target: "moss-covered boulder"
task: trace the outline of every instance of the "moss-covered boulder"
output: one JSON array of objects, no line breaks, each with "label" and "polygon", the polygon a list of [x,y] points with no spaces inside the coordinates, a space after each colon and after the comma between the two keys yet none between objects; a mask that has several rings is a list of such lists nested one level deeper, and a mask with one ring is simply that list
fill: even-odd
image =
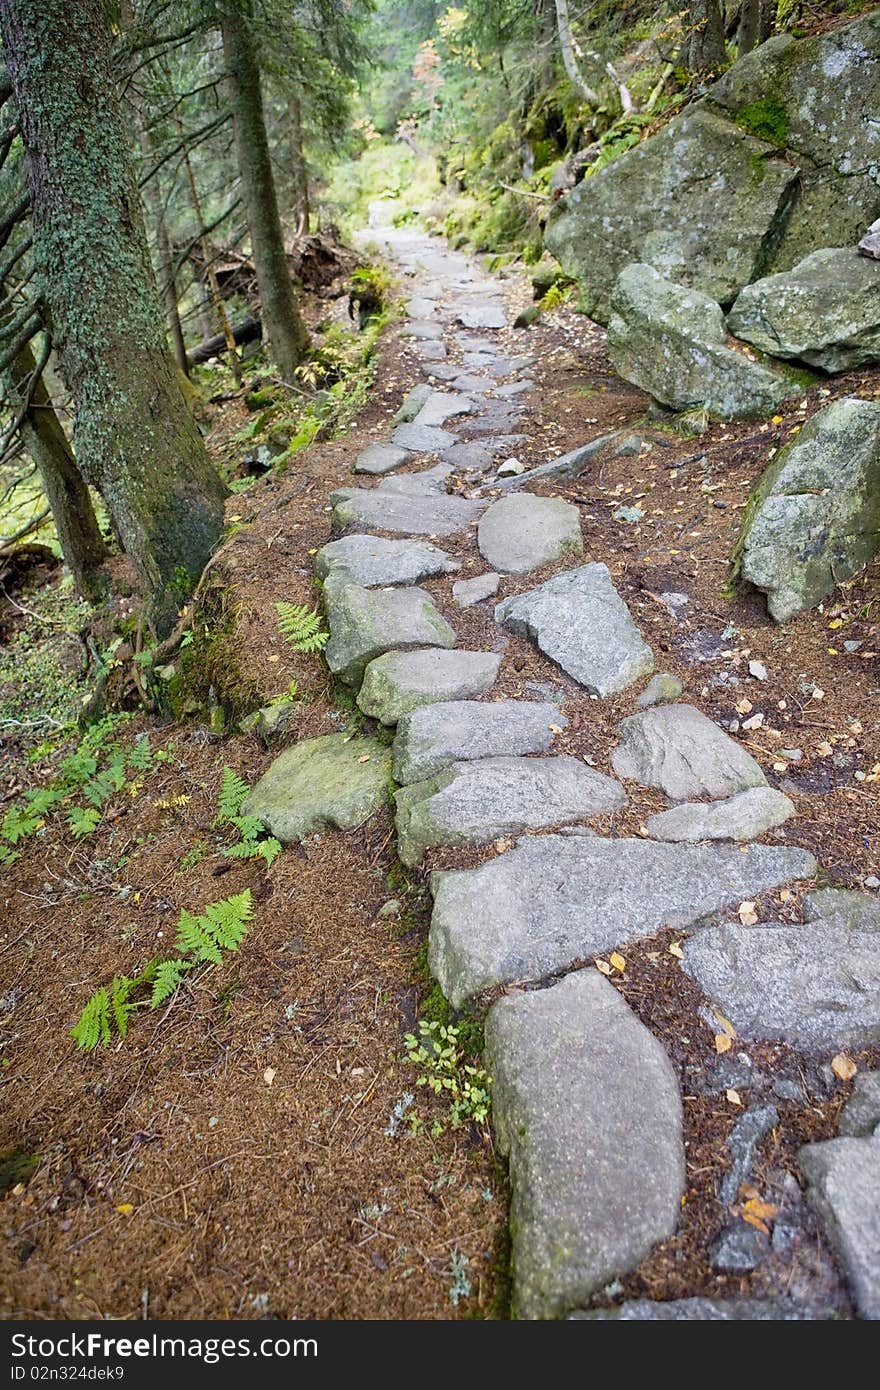
[{"label": "moss-covered boulder", "polygon": [[258,817],[272,834],[283,843],[299,840],[313,832],[329,828],[352,829],[364,823],[387,799],[392,773],[392,751],[374,739],[353,737],[340,733],[302,741],[282,753],[248,795],[242,807],[242,814]]},{"label": "moss-covered boulder", "polygon": [[766,593],[769,613],[781,623],[812,607],[833,591],[836,584],[853,576],[880,550],[880,404],[849,397],[832,403],[814,416],[791,444],[785,447],[764,474],[756,493],[749,523],[739,545],[742,577]]},{"label": "moss-covered boulder", "polygon": [[719,305],[701,292],[672,283],[651,267],[634,263],[621,272],[613,292],[607,346],[615,371],[665,405],[678,410],[703,407],[712,415],[725,419],[760,418],[771,414],[780,402],[799,388],[790,378],[730,345]]},{"label": "moss-covered boulder", "polygon": [[743,286],[762,276],[789,268],[822,247],[854,245],[880,211],[880,124],[877,120],[877,71],[880,60],[880,10],[842,28],[806,39],[778,35],[736,63],[701,99],[657,133],[618,157],[561,199],[551,215],[545,243],[566,270],[579,281],[586,311],[606,323],[609,295],[619,270],[629,261],[653,261],[644,244],[651,233],[665,233],[667,258],[671,239],[678,239],[680,267],[673,277],[728,305]]},{"label": "moss-covered boulder", "polygon": [[826,248],[812,253],[791,270],[763,278],[743,288],[727,320],[731,332],[765,352],[784,358],[796,358],[829,373],[845,371],[880,360],[880,262],[861,255],[856,248]]}]

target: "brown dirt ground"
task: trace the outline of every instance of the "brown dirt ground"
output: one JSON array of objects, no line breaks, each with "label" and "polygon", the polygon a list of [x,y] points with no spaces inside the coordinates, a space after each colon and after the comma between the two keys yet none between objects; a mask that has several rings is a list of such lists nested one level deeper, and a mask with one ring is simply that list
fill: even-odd
[{"label": "brown dirt ground", "polygon": [[[475,863],[499,850],[438,852],[412,877],[397,866],[389,812],[352,834],[329,833],[284,853],[268,872],[225,858],[213,821],[224,762],[253,783],[273,757],[252,735],[219,739],[198,721],[177,726],[139,719],[172,755],[133,801],[120,799],[84,847],[52,822],[5,879],[0,994],[16,1002],[2,1021],[4,1109],[0,1146],[41,1156],[32,1180],[6,1193],[0,1227],[0,1296],[5,1317],[166,1317],[429,1318],[506,1315],[505,1191],[487,1131],[386,1134],[393,1108],[414,1083],[401,1043],[430,987],[420,960],[428,919],[430,866]],[[756,594],[723,594],[730,550],[746,500],[769,457],[832,394],[880,394],[876,372],[816,385],[771,425],[713,425],[698,439],[684,440],[643,419],[648,400],[613,376],[601,332],[565,305],[532,331],[503,335],[536,358],[525,461],[536,463],[618,426],[634,427],[653,446],[638,457],[611,458],[553,491],[581,507],[587,560],[603,559],[657,653],[658,666],[680,675],[688,699],[718,721],[733,720],[744,697],[765,722],[743,738],[771,780],[795,799],[799,817],[770,837],[815,850],[828,882],[855,887],[878,868],[878,566],[843,587],[819,611],[776,629]],[[225,564],[246,671],[267,698],[297,679],[303,699],[282,743],[345,726],[319,659],[295,656],[278,635],[275,601],[314,602],[310,554],[330,537],[328,491],[350,480],[351,458],[368,440],[387,435],[388,418],[419,373],[413,349],[390,332],[384,341],[374,397],[347,436],[309,449],[300,467],[230,499],[228,518],[239,521]],[[626,971],[614,981],[669,1049],[685,1091],[690,1178],[680,1228],[625,1284],[626,1292],[661,1297],[797,1287],[790,1262],[749,1279],[713,1273],[706,1247],[726,1219],[714,1194],[739,1106],[714,1085],[714,1032],[699,1016],[701,997],[669,950],[669,933],[626,949]],[[136,1023],[125,1046],[90,1057],[79,1055],[66,1033],[94,986],[148,959],[183,907],[194,908],[248,885],[257,900],[252,931],[237,958],[192,980],[162,1017]],[[521,640],[507,639],[495,697],[532,697],[552,684],[571,722],[556,744],[606,770],[618,720],[633,710],[633,693],[593,701]],[[810,1104],[779,1102],[780,1124],[763,1147],[754,1185],[772,1203],[802,1141],[831,1135],[848,1085],[823,1081],[815,1060],[772,1047],[748,1049],[756,1071],[801,1080]],[[469,647],[502,643],[489,608],[455,609],[448,578],[426,584]],[[636,833],[659,799],[632,790],[630,808],[595,823],[606,834]],[[797,1266],[812,1283],[826,1279],[828,1306],[848,1310],[818,1239]],[[245,416],[235,401],[218,411],[212,441],[220,454]],[[760,920],[798,919],[797,895],[760,901]],[[452,1304],[453,1265],[465,1256],[472,1294]],[[482,568],[472,546],[452,540],[466,576]],[[635,527],[612,517],[621,501],[646,512]],[[512,275],[504,291],[517,307],[526,301],[527,282]],[[675,616],[658,596],[672,590],[690,596]],[[536,575],[502,581],[501,596],[534,585]],[[780,773],[781,748],[801,748],[802,758]],[[399,919],[376,915],[390,897],[403,903]],[[764,662],[767,681],[748,676],[748,661]],[[178,794],[190,799],[176,810],[156,807]],[[415,1106],[429,1118],[433,1107],[420,1091]]]}]

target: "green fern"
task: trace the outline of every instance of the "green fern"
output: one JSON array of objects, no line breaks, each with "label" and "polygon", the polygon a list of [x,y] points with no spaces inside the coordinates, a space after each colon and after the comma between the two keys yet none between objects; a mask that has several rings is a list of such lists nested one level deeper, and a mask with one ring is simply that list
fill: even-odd
[{"label": "green fern", "polygon": [[21,858],[21,852],[17,850],[12,850],[0,842],[0,866],[11,867],[17,860]]},{"label": "green fern", "polygon": [[314,609],[310,609],[305,605],[296,605],[285,602],[279,602],[275,604],[278,615],[279,627],[283,635],[295,650],[307,653],[319,652],[324,648],[329,638],[329,634],[324,627],[321,615]]},{"label": "green fern", "polygon": [[156,966],[153,987],[150,999],[150,1008],[155,1009],[173,995],[181,983],[186,972],[193,968],[194,963],[180,958],[159,961]]},{"label": "green fern", "polygon": [[100,1045],[107,1046],[111,1043],[111,1003],[107,987],[100,987],[89,999],[81,1012],[78,1022],[71,1031],[71,1035],[82,1050],[91,1051]]},{"label": "green fern", "polygon": [[93,832],[101,820],[101,812],[94,807],[83,807],[77,806],[72,808],[68,816],[68,825],[75,837],[79,839]]},{"label": "green fern", "polygon": [[122,976],[113,978],[111,989],[111,1001],[113,1018],[119,1036],[123,1039],[127,1036],[129,1016],[137,1006],[130,997],[139,982],[134,979]]},{"label": "green fern", "polygon": [[181,913],[175,946],[183,954],[191,956],[194,960],[222,964],[223,950],[236,951],[247,933],[246,923],[252,918],[252,902],[250,889],[225,900],[208,905],[202,915],[196,917],[185,911]]},{"label": "green fern", "polygon": [[276,839],[266,836],[265,827],[258,817],[237,814],[248,792],[247,784],[230,768],[225,766],[223,776],[216,825],[228,824],[239,833],[240,841],[223,851],[226,857],[247,859],[262,858],[269,868],[283,847]]},{"label": "green fern", "polygon": [[229,823],[237,817],[248,790],[246,783],[236,774],[232,768],[225,766],[223,772],[221,789],[218,806],[218,814],[215,824]]},{"label": "green fern", "polygon": [[222,952],[214,940],[211,931],[206,929],[204,917],[195,917],[184,910],[180,916],[175,944],[176,949],[193,957],[194,961],[222,964]]}]

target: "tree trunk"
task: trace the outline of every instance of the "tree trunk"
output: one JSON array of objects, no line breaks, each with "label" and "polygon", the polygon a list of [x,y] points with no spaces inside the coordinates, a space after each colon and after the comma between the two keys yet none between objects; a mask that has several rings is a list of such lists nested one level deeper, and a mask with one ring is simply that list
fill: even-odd
[{"label": "tree trunk", "polygon": [[742,0],[742,4],[737,34],[737,47],[738,57],[743,57],[771,36],[773,25],[773,7],[770,0]]},{"label": "tree trunk", "polygon": [[727,61],[722,10],[720,0],[691,0],[688,11],[689,29],[687,46],[687,66],[692,73],[700,73],[719,68]]},{"label": "tree trunk", "polygon": [[0,21],[5,57],[19,107],[33,210],[35,264],[48,310],[62,374],[75,402],[74,449],[82,469],[103,495],[117,532],[148,598],[148,615],[160,636],[168,631],[222,533],[224,489],[182,395],[167,350],[136,183],[111,66],[104,0],[0,0]]},{"label": "tree trunk", "polygon": [[247,217],[261,301],[263,326],[270,350],[284,380],[292,382],[295,370],[309,350],[309,336],[297,305],[285,251],[266,131],[259,70],[248,24],[249,5],[223,0],[221,12],[223,47],[230,84],[242,195]]},{"label": "tree trunk", "polygon": [[[64,560],[72,574],[76,589],[82,596],[94,600],[101,596],[105,587],[102,567],[107,555],[86,482],[78,469],[66,437],[40,373],[35,383],[36,362],[29,346],[23,348],[4,375],[10,401],[18,409],[25,410],[18,430],[24,446],[39,471],[51,510]],[[23,406],[29,393],[29,405]]]},{"label": "tree trunk", "polygon": [[290,119],[291,127],[290,142],[294,204],[297,219],[296,234],[300,237],[308,234],[310,226],[310,204],[308,172],[303,149],[301,106],[298,98],[294,95],[290,102]]},{"label": "tree trunk", "polygon": [[596,106],[599,101],[598,95],[586,82],[581,73],[575,52],[568,8],[568,0],[555,0],[558,33],[564,66],[570,80],[586,103]]}]

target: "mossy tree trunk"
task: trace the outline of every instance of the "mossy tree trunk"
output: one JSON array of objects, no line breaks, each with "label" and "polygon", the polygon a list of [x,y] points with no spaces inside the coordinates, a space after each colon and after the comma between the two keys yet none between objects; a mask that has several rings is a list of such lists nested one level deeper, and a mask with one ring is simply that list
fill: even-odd
[{"label": "mossy tree trunk", "polygon": [[165,342],[161,310],[150,261],[137,187],[111,66],[104,0],[0,0],[0,25],[6,62],[19,107],[33,211],[34,257],[63,377],[75,403],[74,449],[80,466],[104,497],[116,531],[133,564],[148,601],[148,615],[158,634],[165,635],[221,536],[224,489],[182,395]]},{"label": "mossy tree trunk", "polygon": [[71,572],[77,591],[85,597],[96,601],[105,589],[103,567],[107,554],[94,511],[88,487],[77,466],[64,431],[29,346],[24,346],[4,374],[9,400],[22,414],[19,432],[24,446],[39,471],[51,510],[64,560]]},{"label": "mossy tree trunk", "polygon": [[308,235],[310,223],[310,205],[308,172],[303,147],[301,103],[294,95],[289,102],[291,163],[292,169],[292,185],[297,222],[296,231],[298,236]]},{"label": "mossy tree trunk", "polygon": [[262,307],[263,326],[270,352],[284,380],[289,382],[309,349],[309,336],[296,301],[285,250],[265,122],[260,74],[249,24],[250,4],[245,0],[221,0],[223,46],[230,87],[242,195],[247,218]]},{"label": "mossy tree trunk", "polygon": [[687,14],[688,38],[686,45],[686,63],[690,71],[698,74],[719,68],[726,62],[727,56],[725,44],[723,15],[720,0],[690,0]]},{"label": "mossy tree trunk", "polygon": [[742,57],[767,40],[772,35],[774,6],[770,0],[743,0],[737,32],[737,56]]}]

